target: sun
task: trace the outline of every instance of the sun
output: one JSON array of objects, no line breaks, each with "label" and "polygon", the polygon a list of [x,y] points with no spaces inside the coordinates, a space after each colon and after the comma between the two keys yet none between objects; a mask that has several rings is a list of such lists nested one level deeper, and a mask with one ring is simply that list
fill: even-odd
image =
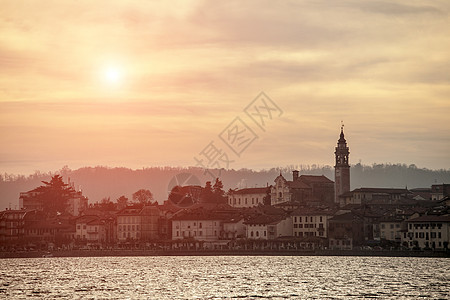
[{"label": "sun", "polygon": [[120,68],[119,68],[115,66],[110,66],[106,68],[105,67],[103,74],[103,76],[104,80],[107,84],[116,86],[120,84],[123,79],[123,73]]}]

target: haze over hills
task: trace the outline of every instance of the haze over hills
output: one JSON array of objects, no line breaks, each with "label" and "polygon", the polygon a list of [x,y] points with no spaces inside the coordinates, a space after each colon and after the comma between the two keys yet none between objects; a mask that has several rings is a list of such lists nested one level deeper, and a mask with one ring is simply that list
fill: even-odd
[{"label": "haze over hills", "polygon": [[[88,197],[90,203],[94,203],[106,197],[110,197],[113,202],[123,194],[131,200],[131,194],[142,188],[151,190],[155,199],[160,203],[167,199],[168,192],[173,184],[194,184],[196,178],[203,187],[205,182],[213,179],[200,168],[164,167],[156,167],[134,170],[126,168],[111,168],[98,166],[96,167],[88,167],[72,170],[67,167],[51,174],[38,172],[29,176],[5,174],[0,175],[0,209],[11,208],[18,208],[20,192],[28,191],[42,185],[42,180],[49,180],[52,174],[61,174],[66,182],[70,180],[77,190],[81,189],[84,195]],[[428,188],[434,183],[450,183],[450,170],[433,170],[422,168],[418,168],[414,165],[396,164],[375,164],[371,166],[356,164],[351,167],[351,189],[362,187],[369,187]],[[232,170],[221,170],[220,175],[225,190],[239,188],[271,185],[280,172],[288,180],[292,180],[292,171],[296,169],[300,171],[300,174],[324,175],[334,181],[334,168],[330,166],[306,165],[292,165],[285,167],[257,171],[248,169]],[[195,177],[189,177],[189,173]]]}]

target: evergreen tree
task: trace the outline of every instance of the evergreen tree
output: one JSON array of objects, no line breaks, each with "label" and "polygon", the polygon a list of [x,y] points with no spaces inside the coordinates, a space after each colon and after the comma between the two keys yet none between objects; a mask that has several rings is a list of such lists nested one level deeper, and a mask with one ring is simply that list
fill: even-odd
[{"label": "evergreen tree", "polygon": [[40,193],[36,197],[42,202],[43,206],[43,211],[51,215],[65,212],[68,207],[68,200],[74,197],[76,193],[74,189],[69,185],[64,183],[62,176],[56,175],[52,177],[50,182],[42,181],[44,185],[37,188],[36,191]]}]

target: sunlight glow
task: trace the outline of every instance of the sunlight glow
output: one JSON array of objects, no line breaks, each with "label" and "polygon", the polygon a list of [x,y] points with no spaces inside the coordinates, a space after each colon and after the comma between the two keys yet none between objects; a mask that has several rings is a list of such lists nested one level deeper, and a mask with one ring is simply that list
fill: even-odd
[{"label": "sunlight glow", "polygon": [[104,72],[104,79],[106,82],[107,83],[113,85],[119,85],[122,79],[122,73],[120,69],[116,67],[111,67],[113,66],[106,68]]}]

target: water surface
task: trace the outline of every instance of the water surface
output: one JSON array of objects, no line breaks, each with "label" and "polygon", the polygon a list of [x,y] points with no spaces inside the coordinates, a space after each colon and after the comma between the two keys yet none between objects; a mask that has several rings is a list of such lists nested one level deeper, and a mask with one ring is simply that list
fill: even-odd
[{"label": "water surface", "polygon": [[37,298],[114,299],[355,299],[368,298],[391,299],[450,299],[450,260],[445,258],[371,257],[261,256],[205,256],[185,257],[179,256],[165,257],[103,257],[59,258],[0,259],[0,298],[17,299],[32,297]]}]

